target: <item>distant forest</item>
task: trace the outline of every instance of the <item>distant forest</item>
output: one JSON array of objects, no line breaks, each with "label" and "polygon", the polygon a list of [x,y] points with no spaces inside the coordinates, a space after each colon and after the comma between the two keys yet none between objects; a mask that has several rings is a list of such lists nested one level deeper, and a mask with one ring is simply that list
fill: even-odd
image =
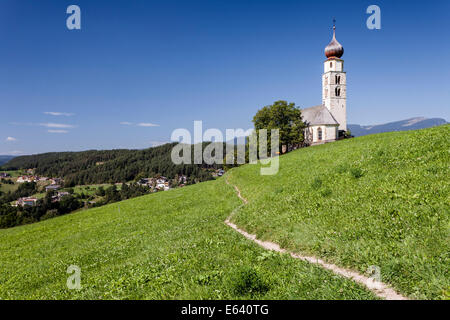
[{"label": "distant forest", "polygon": [[[16,157],[1,167],[2,170],[36,169],[34,174],[47,177],[59,177],[65,179],[65,186],[127,182],[146,177],[153,177],[160,174],[172,180],[177,175],[184,175],[188,177],[189,184],[212,179],[212,174],[205,169],[219,169],[222,165],[193,164],[187,165],[175,165],[171,159],[171,152],[176,143],[171,143],[160,146],[142,150],[130,150],[124,149],[99,151],[95,150],[79,152],[58,152]],[[204,143],[203,149],[209,144]]]}]

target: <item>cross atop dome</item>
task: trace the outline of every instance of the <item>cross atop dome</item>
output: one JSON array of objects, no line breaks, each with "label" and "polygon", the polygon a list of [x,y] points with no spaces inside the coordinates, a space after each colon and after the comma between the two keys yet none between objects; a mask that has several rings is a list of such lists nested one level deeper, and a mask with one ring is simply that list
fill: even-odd
[{"label": "cross atop dome", "polygon": [[333,37],[330,43],[326,46],[325,50],[325,54],[328,59],[335,58],[341,58],[344,53],[344,48],[336,39],[335,33],[336,27],[335,25],[336,21],[333,17]]}]

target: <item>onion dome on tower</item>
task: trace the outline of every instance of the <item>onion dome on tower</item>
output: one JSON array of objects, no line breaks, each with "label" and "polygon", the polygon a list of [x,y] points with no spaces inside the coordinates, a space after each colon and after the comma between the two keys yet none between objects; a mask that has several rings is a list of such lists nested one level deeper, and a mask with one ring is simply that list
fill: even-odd
[{"label": "onion dome on tower", "polygon": [[335,34],[335,30],[336,28],[334,24],[333,27],[333,38],[331,42],[326,46],[325,50],[325,54],[328,59],[333,58],[341,58],[344,53],[344,49],[342,45],[336,40]]}]

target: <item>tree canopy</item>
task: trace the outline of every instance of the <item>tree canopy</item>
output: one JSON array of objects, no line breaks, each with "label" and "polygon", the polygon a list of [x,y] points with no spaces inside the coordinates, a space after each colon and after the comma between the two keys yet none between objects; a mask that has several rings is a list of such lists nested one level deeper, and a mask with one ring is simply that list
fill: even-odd
[{"label": "tree canopy", "polygon": [[291,146],[297,146],[302,144],[304,140],[303,132],[305,125],[302,119],[300,108],[296,107],[294,103],[289,103],[283,100],[279,100],[270,105],[264,107],[257,112],[253,119],[254,126],[257,132],[262,129],[267,129],[269,135],[271,129],[279,129],[280,141],[280,145]]}]

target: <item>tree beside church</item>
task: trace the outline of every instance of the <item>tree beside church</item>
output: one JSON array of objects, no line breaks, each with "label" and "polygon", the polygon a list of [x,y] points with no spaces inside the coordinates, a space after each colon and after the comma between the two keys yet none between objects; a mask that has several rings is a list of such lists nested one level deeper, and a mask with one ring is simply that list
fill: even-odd
[{"label": "tree beside church", "polygon": [[279,100],[268,106],[266,106],[258,111],[254,117],[253,121],[257,135],[259,136],[258,131],[262,129],[267,129],[268,133],[268,141],[270,141],[270,129],[279,129],[280,144],[282,153],[284,153],[290,149],[298,147],[303,144],[304,139],[303,134],[305,128],[305,124],[302,120],[301,112],[300,108],[296,107],[294,103],[289,103],[283,100]]}]

